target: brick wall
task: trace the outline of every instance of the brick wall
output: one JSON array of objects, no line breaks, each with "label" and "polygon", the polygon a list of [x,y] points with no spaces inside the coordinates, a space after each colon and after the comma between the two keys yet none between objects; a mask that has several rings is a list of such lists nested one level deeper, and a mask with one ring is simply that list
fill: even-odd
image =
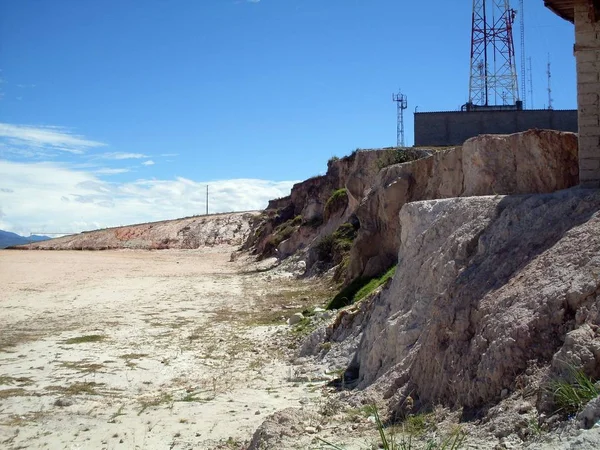
[{"label": "brick wall", "polygon": [[600,21],[595,21],[592,12],[589,0],[577,0],[575,7],[575,54],[577,62],[578,107],[580,183],[582,187],[600,188]]}]

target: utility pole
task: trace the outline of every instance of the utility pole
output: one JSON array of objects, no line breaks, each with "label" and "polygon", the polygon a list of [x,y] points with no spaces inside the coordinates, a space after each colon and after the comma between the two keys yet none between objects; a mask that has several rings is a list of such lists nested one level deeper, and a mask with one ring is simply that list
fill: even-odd
[{"label": "utility pole", "polygon": [[210,214],[209,213],[209,185],[207,185],[206,188],[206,215]]}]

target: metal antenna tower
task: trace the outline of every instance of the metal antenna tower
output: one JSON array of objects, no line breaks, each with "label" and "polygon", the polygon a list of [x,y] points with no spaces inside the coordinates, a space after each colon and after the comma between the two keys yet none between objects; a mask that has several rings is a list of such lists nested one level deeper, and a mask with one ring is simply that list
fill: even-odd
[{"label": "metal antenna tower", "polygon": [[511,9],[508,0],[473,0],[471,55],[469,100],[466,108],[487,107],[505,105],[516,105],[520,99],[515,60],[515,54],[513,36],[513,25],[516,14],[515,10]]},{"label": "metal antenna tower", "polygon": [[525,31],[524,8],[524,0],[519,0],[520,26],[520,43],[521,75],[521,99],[523,103],[523,109],[526,109],[526,97],[527,99],[526,91],[527,93],[526,86],[527,81],[526,78],[526,63],[525,40]]},{"label": "metal antenna tower", "polygon": [[532,58],[530,57],[528,58],[529,68],[529,93],[531,102],[530,105],[530,109],[534,109],[533,85],[533,79],[532,62]]},{"label": "metal antenna tower", "polygon": [[404,131],[404,127],[403,112],[407,107],[407,99],[406,95],[402,94],[400,90],[397,94],[392,94],[392,100],[397,103],[397,147],[405,147]]},{"label": "metal antenna tower", "polygon": [[551,79],[552,75],[551,74],[551,69],[550,54],[548,54],[547,70],[548,88],[547,86],[548,98],[548,110],[552,110],[553,108],[552,102],[553,102],[552,96]]}]

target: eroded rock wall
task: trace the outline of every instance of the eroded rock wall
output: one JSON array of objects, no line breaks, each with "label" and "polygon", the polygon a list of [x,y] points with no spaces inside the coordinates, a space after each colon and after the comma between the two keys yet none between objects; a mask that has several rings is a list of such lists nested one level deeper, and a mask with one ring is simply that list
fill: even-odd
[{"label": "eroded rock wall", "polygon": [[400,212],[401,243],[396,274],[390,288],[377,297],[353,364],[358,367],[360,387],[379,386],[388,398],[409,393],[421,404],[443,404],[475,408],[499,400],[503,391],[516,390],[516,379],[533,366],[551,364],[552,371],[559,372],[565,360],[585,369],[590,376],[600,377],[600,191],[572,189],[545,195],[493,196],[413,202],[404,206]]},{"label": "eroded rock wall", "polygon": [[[271,256],[273,249],[272,242],[276,241],[277,254],[278,258],[285,258],[317,241],[321,237],[331,234],[353,214],[359,204],[371,187],[379,171],[397,155],[395,149],[358,150],[346,157],[338,159],[334,158],[328,162],[328,168],[325,175],[316,176],[294,185],[289,196],[270,201],[263,222],[255,227],[256,231],[244,245],[245,249],[252,249],[260,256]],[[296,217],[301,217],[301,225],[297,227],[297,233],[281,241],[275,236],[277,227]],[[339,189],[346,189],[347,201],[344,208],[327,213],[325,209],[328,201],[333,193]],[[429,156],[432,152],[425,149],[410,150],[412,159]]]},{"label": "eroded rock wall", "polygon": [[510,135],[484,135],[468,140],[463,146],[439,152],[427,158],[383,168],[376,176],[372,186],[355,211],[360,221],[360,231],[351,251],[350,262],[346,277],[348,281],[362,276],[369,277],[378,275],[396,262],[400,236],[398,213],[404,204],[418,200],[499,194],[520,194],[552,192],[578,185],[577,138],[575,134],[548,130],[532,130]]},{"label": "eroded rock wall", "polygon": [[72,235],[32,244],[21,248],[27,248],[47,250],[95,250],[118,249],[194,249],[219,245],[240,245],[247,240],[251,229],[251,225],[259,213],[254,211],[243,213],[230,213],[201,216],[98,230]]}]

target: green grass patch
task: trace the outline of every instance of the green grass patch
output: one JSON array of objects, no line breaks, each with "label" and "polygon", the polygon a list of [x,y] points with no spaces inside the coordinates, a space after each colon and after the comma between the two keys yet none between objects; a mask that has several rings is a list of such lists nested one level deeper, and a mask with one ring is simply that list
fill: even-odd
[{"label": "green grass patch", "polygon": [[569,365],[567,374],[564,378],[555,380],[549,383],[547,390],[552,394],[554,402],[557,407],[556,412],[571,415],[578,413],[591,400],[600,395],[600,388],[596,386],[593,380],[587,376],[584,372]]},{"label": "green grass patch", "polygon": [[66,395],[99,395],[97,388],[104,386],[104,383],[86,382],[75,382],[67,386],[49,386],[45,389],[51,391],[59,392]]},{"label": "green grass patch", "polygon": [[68,369],[85,373],[94,373],[99,371],[106,366],[102,364],[89,362],[89,361],[84,360],[82,361],[65,361],[60,363],[60,367],[61,366]]},{"label": "green grass patch", "polygon": [[329,217],[333,213],[342,209],[346,207],[348,203],[348,196],[346,188],[342,188],[334,191],[328,199],[325,205],[324,212],[325,217]]},{"label": "green grass patch", "polygon": [[358,278],[354,280],[347,286],[342,289],[327,305],[327,309],[338,309],[352,304],[363,299],[364,298],[386,282],[388,280],[392,278],[396,269],[395,265],[379,277],[369,278]]},{"label": "green grass patch", "polygon": [[103,335],[84,335],[86,336],[81,336],[73,338],[68,339],[63,342],[64,344],[68,344],[93,343],[100,342],[107,338]]},{"label": "green grass patch", "polygon": [[377,166],[379,170],[384,168],[395,164],[399,164],[409,162],[419,159],[418,154],[413,149],[403,148],[390,148],[385,151],[377,161]]},{"label": "green grass patch", "polygon": [[22,396],[26,396],[30,394],[24,389],[22,388],[8,388],[10,389],[6,389],[0,390],[0,399],[5,399],[11,397]]},{"label": "green grass patch", "polygon": [[291,331],[295,334],[300,336],[304,336],[309,334],[316,329],[317,324],[312,321],[309,317],[303,317],[301,321],[294,326]]},{"label": "green grass patch", "polygon": [[123,354],[118,357],[126,360],[139,359],[149,356],[148,354],[144,353],[129,353],[127,354]]},{"label": "green grass patch", "polygon": [[141,400],[139,402],[141,407],[137,415],[140,416],[144,411],[150,407],[155,407],[159,406],[163,404],[167,404],[171,409],[174,401],[170,393],[163,392],[158,396],[153,398]]},{"label": "green grass patch", "polygon": [[4,375],[0,375],[0,385],[11,385],[16,384],[25,385],[29,385],[33,384],[33,380],[31,378],[27,377],[15,377]]}]

